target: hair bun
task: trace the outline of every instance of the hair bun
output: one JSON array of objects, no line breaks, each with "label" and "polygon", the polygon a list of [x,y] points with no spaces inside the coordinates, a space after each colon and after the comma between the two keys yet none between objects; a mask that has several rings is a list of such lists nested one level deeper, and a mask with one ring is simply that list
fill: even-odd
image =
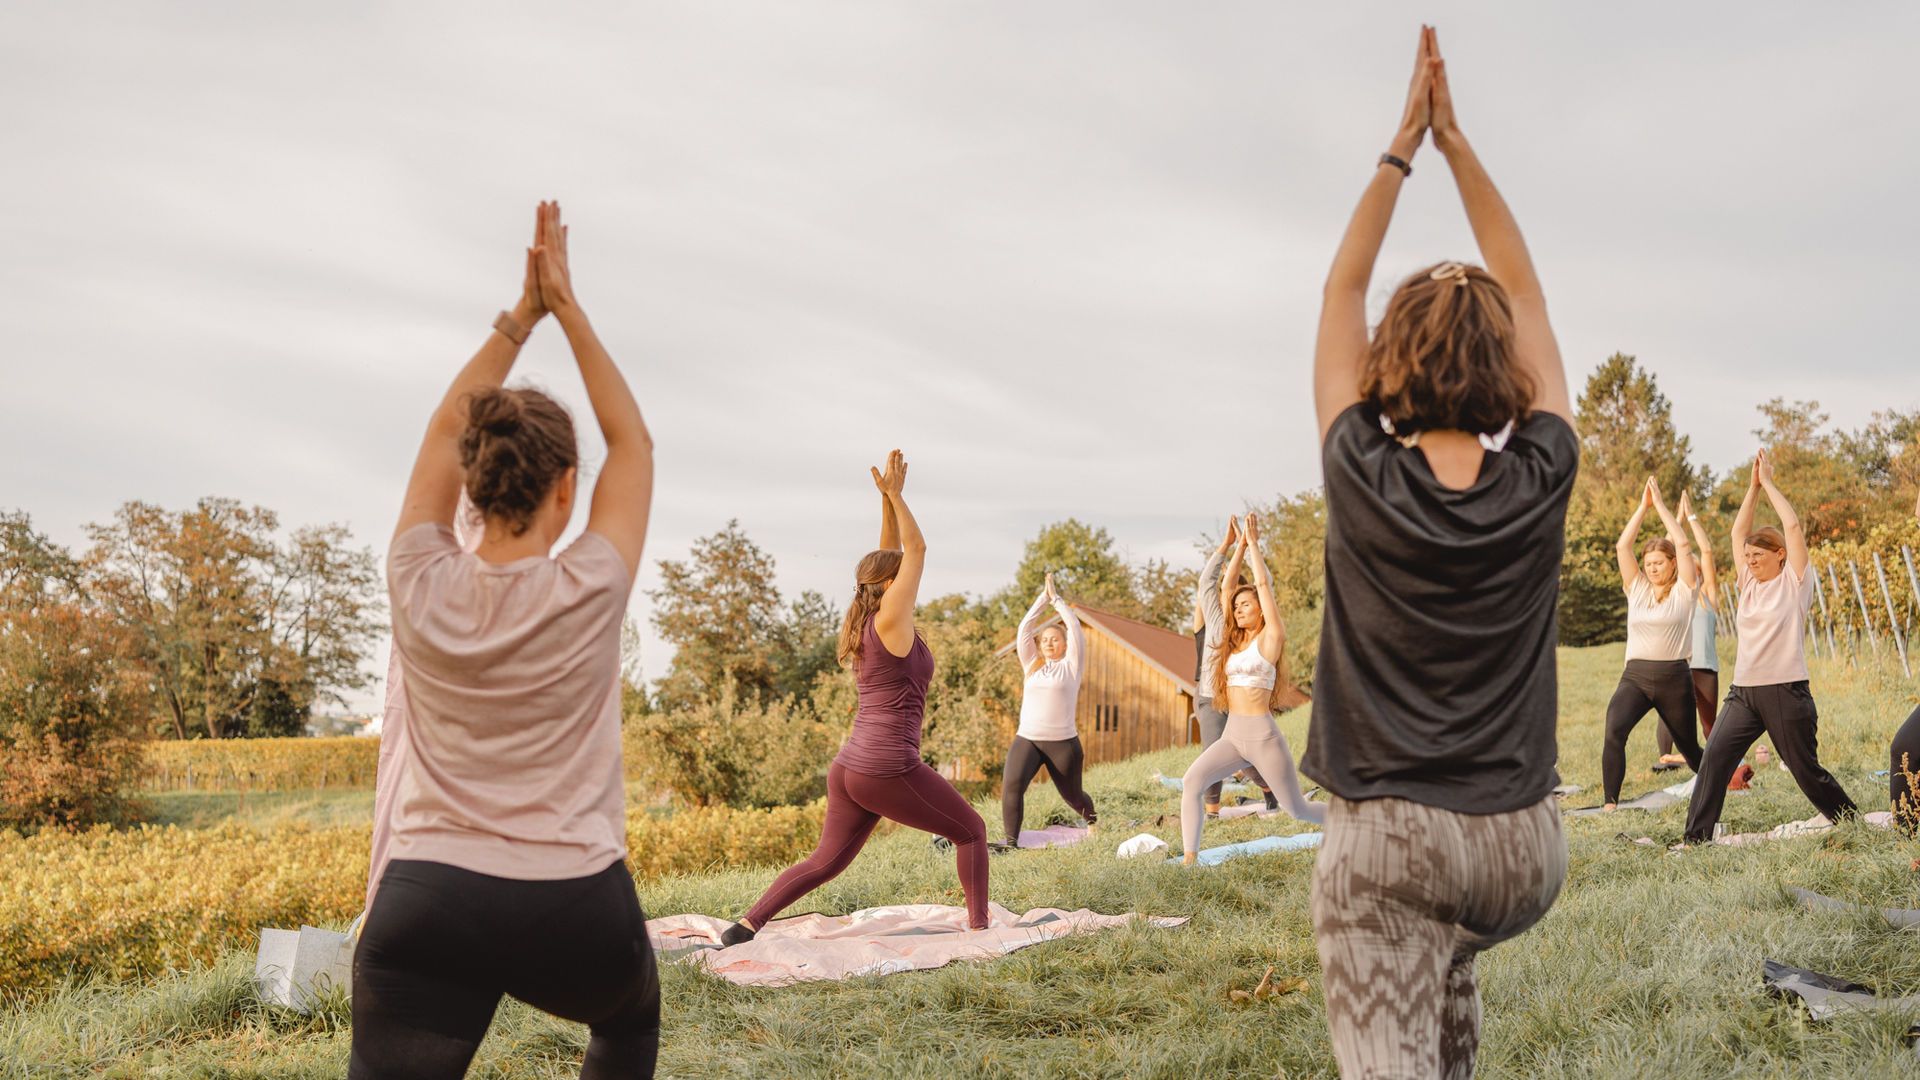
[{"label": "hair bun", "polygon": [[490,437],[513,437],[521,432],[523,420],[523,407],[517,396],[498,388],[490,388],[475,393],[469,407],[469,425]]}]

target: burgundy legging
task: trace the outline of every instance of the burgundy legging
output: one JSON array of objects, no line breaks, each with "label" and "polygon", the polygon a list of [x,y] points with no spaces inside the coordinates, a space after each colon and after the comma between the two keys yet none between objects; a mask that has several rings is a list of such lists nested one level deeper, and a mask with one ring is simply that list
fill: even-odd
[{"label": "burgundy legging", "polygon": [[839,875],[852,862],[882,817],[948,838],[956,847],[958,873],[965,896],[969,927],[977,929],[988,926],[988,858],[984,821],[951,784],[923,762],[904,775],[877,777],[846,769],[837,760],[829,767],[827,810],[818,846],[806,859],[784,871],[745,917],[756,928],[760,928],[790,904]]}]

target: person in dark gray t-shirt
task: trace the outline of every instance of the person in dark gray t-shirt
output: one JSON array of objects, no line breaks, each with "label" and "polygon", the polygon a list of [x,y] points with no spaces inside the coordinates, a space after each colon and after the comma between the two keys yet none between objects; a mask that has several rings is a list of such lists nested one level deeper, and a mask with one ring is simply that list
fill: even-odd
[{"label": "person in dark gray t-shirt", "polygon": [[[1566,874],[1566,849],[1555,802],[1557,597],[1566,509],[1580,457],[1566,377],[1530,256],[1512,215],[1458,127],[1435,34],[1425,27],[1401,125],[1359,203],[1329,273],[1316,346],[1314,381],[1327,503],[1326,598],[1304,771],[1333,796],[1312,881],[1312,911],[1335,1056],[1343,1075],[1469,1075],[1476,1055],[1480,1011],[1473,966],[1476,952],[1528,930],[1552,906]],[[1366,325],[1366,291],[1399,192],[1429,129],[1450,169],[1487,269],[1448,261],[1417,272],[1398,287],[1371,338]]]}]

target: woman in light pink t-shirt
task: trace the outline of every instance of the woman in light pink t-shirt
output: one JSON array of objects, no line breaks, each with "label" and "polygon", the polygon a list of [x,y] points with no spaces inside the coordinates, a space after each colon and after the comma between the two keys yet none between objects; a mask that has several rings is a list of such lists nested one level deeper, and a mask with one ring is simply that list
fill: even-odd
[{"label": "woman in light pink t-shirt", "polygon": [[[1615,808],[1625,774],[1625,750],[1628,737],[1649,710],[1657,711],[1662,729],[1674,738],[1690,768],[1700,768],[1702,751],[1692,729],[1693,693],[1689,665],[1697,570],[1686,533],[1665,505],[1651,476],[1642,487],[1640,501],[1617,542],[1616,556],[1628,602],[1626,663],[1620,680],[1607,708],[1602,760],[1604,809]],[[1647,543],[1639,563],[1634,558],[1634,542],[1649,510],[1656,511],[1667,533]]]},{"label": "woman in light pink t-shirt", "polygon": [[[419,450],[388,556],[388,581],[404,721],[381,807],[385,859],[353,960],[351,1080],[463,1076],[504,994],[591,1028],[582,1077],[651,1076],[659,1046],[659,981],[626,855],[618,680],[620,631],[646,531],[652,488],[652,444],[634,399],[572,293],[558,206],[541,204],[521,297],[454,381],[434,413]],[[502,388],[528,332],[550,312],[566,334],[608,449],[582,536],[556,555],[551,552],[573,518],[579,453],[570,415],[539,390]],[[483,520],[483,532],[472,551],[457,543],[453,523],[462,491]]]},{"label": "woman in light pink t-shirt", "polygon": [[[1710,735],[1689,810],[1685,838],[1693,844],[1710,840],[1724,803],[1726,785],[1752,743],[1765,733],[1805,795],[1831,821],[1857,815],[1856,805],[1834,777],[1819,763],[1817,751],[1817,710],[1809,685],[1802,638],[1814,587],[1803,526],[1790,503],[1775,484],[1770,456],[1762,449],[1755,458],[1748,488],[1731,530],[1738,561],[1737,657],[1732,685]],[[1757,498],[1763,490],[1782,526],[1753,529]]]}]

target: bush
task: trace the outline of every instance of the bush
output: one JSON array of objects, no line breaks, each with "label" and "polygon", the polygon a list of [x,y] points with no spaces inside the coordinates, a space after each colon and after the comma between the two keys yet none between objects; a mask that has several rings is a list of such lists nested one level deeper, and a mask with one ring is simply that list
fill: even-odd
[{"label": "bush", "polygon": [[73,602],[49,600],[7,611],[0,619],[0,825],[72,827],[121,820],[131,809],[127,794],[139,769],[145,701],[119,631],[93,611]]},{"label": "bush", "polygon": [[825,770],[847,726],[823,721],[811,707],[778,701],[763,705],[740,700],[732,683],[727,683],[718,700],[672,711],[628,715],[625,737],[628,776],[652,789],[669,791],[681,803],[693,806],[777,806],[809,800],[823,794]]},{"label": "bush", "polygon": [[[0,830],[0,971],[0,1000],[45,988],[69,977],[146,978],[164,970],[213,961],[225,948],[251,948],[261,927],[346,923],[361,909],[369,863],[370,827],[279,826],[265,831],[229,821],[207,830],[146,826],[119,832],[101,826],[81,832],[46,831],[30,836]],[[791,862],[812,849],[820,836],[825,802],[758,812],[720,807],[654,817],[636,808],[628,817],[629,862],[637,879]]]},{"label": "bush", "polygon": [[203,739],[158,741],[148,744],[140,777],[145,790],[248,791],[300,790],[331,787],[373,788],[380,741],[376,738],[346,736],[326,738]]}]

